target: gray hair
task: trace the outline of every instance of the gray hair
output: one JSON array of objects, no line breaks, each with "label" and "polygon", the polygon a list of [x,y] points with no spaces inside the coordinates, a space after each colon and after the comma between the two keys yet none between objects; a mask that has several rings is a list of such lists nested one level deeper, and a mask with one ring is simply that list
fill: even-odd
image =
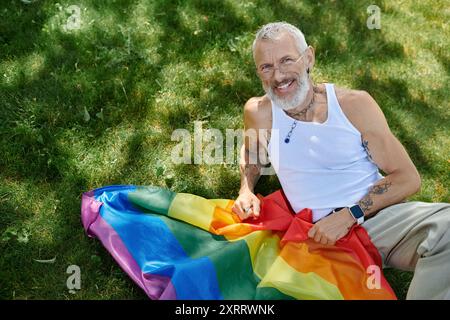
[{"label": "gray hair", "polygon": [[266,24],[259,29],[256,34],[253,44],[252,48],[253,56],[254,57],[255,50],[257,41],[262,40],[275,40],[278,36],[284,32],[288,32],[294,38],[296,46],[300,53],[307,49],[308,45],[307,44],[304,36],[302,32],[298,28],[293,25],[283,21],[284,22],[275,22]]}]

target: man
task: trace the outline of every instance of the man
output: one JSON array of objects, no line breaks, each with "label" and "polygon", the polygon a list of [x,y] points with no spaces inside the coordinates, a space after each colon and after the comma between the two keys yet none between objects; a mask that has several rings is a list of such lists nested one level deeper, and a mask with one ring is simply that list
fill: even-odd
[{"label": "man", "polygon": [[[282,22],[265,24],[257,33],[253,46],[253,55],[258,75],[267,94],[249,99],[244,108],[244,118],[245,130],[262,130],[268,134],[257,135],[257,148],[251,147],[251,140],[246,138],[241,150],[241,188],[232,210],[242,219],[259,216],[260,203],[254,192],[254,188],[261,174],[262,162],[256,151],[264,150],[274,168],[288,201],[295,212],[305,208],[312,208],[314,225],[307,235],[319,243],[331,245],[347,234],[353,224],[362,224],[378,249],[383,261],[383,265],[415,272],[407,295],[407,299],[450,299],[450,203],[409,202],[404,199],[420,190],[421,180],[418,172],[402,144],[391,132],[381,109],[367,92],[334,87],[332,84],[314,85],[310,77],[315,61],[313,48],[308,46],[302,33],[295,26]],[[384,172],[384,177],[378,169]]]}]

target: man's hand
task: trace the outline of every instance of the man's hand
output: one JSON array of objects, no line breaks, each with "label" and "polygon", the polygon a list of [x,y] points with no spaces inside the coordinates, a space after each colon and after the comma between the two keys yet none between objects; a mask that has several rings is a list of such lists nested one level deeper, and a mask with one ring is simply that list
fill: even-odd
[{"label": "man's hand", "polygon": [[231,210],[239,216],[241,220],[244,220],[251,216],[255,219],[259,217],[260,211],[260,201],[256,195],[250,191],[245,191],[240,193],[237,199],[236,199]]},{"label": "man's hand", "polygon": [[347,207],[336,212],[331,214],[315,223],[313,227],[309,231],[307,235],[315,241],[322,244],[334,245],[336,241],[345,236],[351,228],[356,221],[351,214]]}]

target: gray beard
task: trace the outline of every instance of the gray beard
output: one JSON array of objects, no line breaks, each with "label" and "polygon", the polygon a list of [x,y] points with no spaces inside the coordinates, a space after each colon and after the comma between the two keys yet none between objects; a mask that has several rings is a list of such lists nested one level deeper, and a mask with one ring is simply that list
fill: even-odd
[{"label": "gray beard", "polygon": [[290,110],[295,108],[305,101],[307,95],[310,88],[310,84],[308,80],[308,75],[305,71],[302,75],[296,78],[297,84],[298,86],[292,98],[281,98],[277,95],[276,95],[271,86],[267,89],[265,91],[269,97],[276,105],[278,107],[284,110]]}]

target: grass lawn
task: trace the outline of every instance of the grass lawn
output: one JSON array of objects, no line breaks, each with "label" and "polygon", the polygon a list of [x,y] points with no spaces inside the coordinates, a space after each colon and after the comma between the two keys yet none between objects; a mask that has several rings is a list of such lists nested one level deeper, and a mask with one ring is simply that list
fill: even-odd
[{"label": "grass lawn", "polygon": [[[171,150],[178,143],[170,140],[173,129],[183,128],[193,132],[194,121],[203,121],[203,128],[238,129],[243,127],[242,106],[249,97],[264,94],[255,72],[251,52],[251,44],[257,27],[271,21],[284,20],[301,27],[309,43],[316,48],[316,65],[312,73],[316,82],[333,82],[340,86],[363,89],[371,93],[383,110],[393,132],[405,146],[422,177],[422,191],[409,199],[430,202],[449,202],[450,170],[449,47],[450,29],[450,13],[447,1],[313,1],[285,0],[270,4],[266,1],[221,1],[111,0],[105,1],[71,0],[50,1],[38,0],[3,0],[0,6],[0,207],[0,299],[146,299],[145,295],[122,271],[98,241],[86,237],[80,221],[80,201],[82,192],[105,185],[118,184],[157,185],[210,198],[235,198],[239,189],[239,172],[237,163],[216,165],[174,164],[170,159]],[[404,299],[412,273],[386,269],[386,275],[400,298]],[[81,267],[81,289],[72,295],[66,287],[67,267],[73,264]],[[366,25],[369,4],[377,4],[381,10],[381,30],[369,30]],[[267,194],[281,187],[275,176],[263,176],[255,191]],[[80,25],[66,10],[72,5],[79,7]],[[53,263],[37,262],[54,258]]]}]

